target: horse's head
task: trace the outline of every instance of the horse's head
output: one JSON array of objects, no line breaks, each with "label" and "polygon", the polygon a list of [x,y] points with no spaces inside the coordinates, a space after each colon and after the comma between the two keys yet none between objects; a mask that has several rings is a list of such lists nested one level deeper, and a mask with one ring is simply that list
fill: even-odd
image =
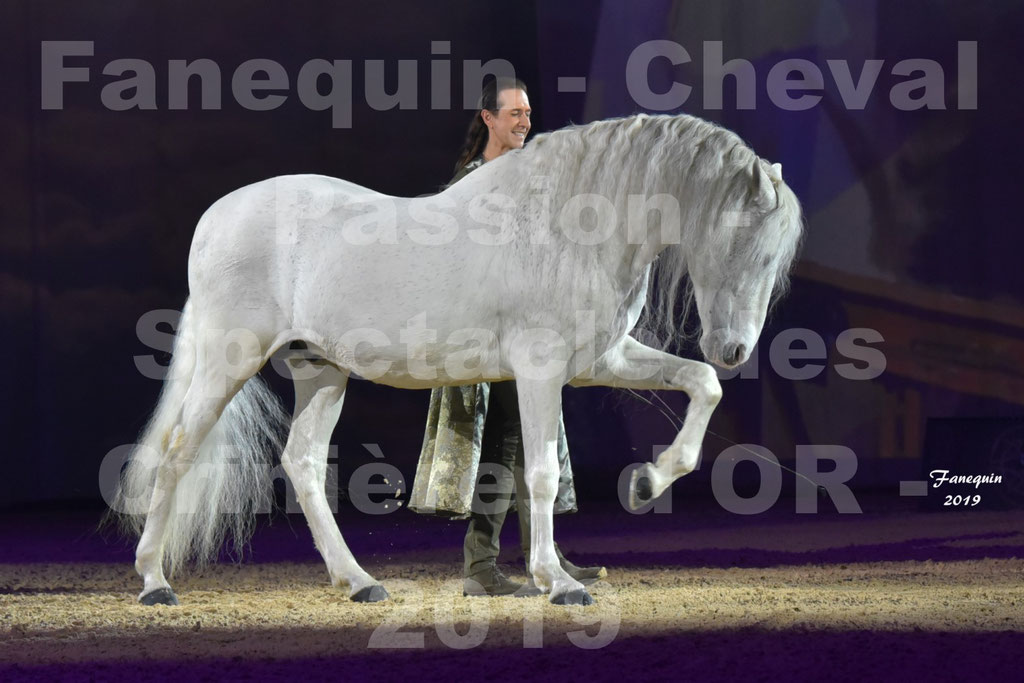
[{"label": "horse's head", "polygon": [[708,199],[715,205],[708,215],[717,215],[717,220],[695,245],[687,262],[702,326],[700,346],[706,360],[729,369],[746,361],[758,340],[774,291],[783,289],[800,240],[802,225],[799,202],[782,180],[780,164],[771,165],[755,157],[750,163],[750,152],[746,150],[743,166],[725,183],[720,195]]}]

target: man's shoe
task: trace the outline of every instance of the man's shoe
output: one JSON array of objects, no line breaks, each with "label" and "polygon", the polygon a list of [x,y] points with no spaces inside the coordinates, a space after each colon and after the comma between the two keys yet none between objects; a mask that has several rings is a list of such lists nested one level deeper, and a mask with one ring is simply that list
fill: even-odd
[{"label": "man's shoe", "polygon": [[[564,556],[556,542],[555,547],[555,553],[562,569],[574,579],[585,585],[589,585],[599,580],[607,577],[607,572],[606,568],[602,566],[588,567],[578,567]],[[528,581],[527,586],[534,586],[534,580],[528,569]],[[529,561],[527,558],[527,567],[529,567]]]},{"label": "man's shoe", "polygon": [[514,597],[533,597],[543,595],[544,591],[539,588],[535,583],[531,575],[521,588],[514,593]]},{"label": "man's shoe", "polygon": [[555,546],[555,553],[563,570],[567,573],[574,579],[585,585],[592,583],[607,576],[607,572],[606,568],[602,566],[588,567],[578,567],[564,556],[556,543]]},{"label": "man's shoe", "polygon": [[464,585],[463,596],[472,596],[476,597],[485,596],[496,596],[515,595],[521,597],[526,594],[524,590],[524,585],[509,579],[496,565],[492,564],[464,579]]},{"label": "man's shoe", "polygon": [[585,567],[579,567],[574,564],[563,556],[559,558],[562,569],[574,579],[585,585],[590,584],[606,577],[608,572],[604,566]]}]

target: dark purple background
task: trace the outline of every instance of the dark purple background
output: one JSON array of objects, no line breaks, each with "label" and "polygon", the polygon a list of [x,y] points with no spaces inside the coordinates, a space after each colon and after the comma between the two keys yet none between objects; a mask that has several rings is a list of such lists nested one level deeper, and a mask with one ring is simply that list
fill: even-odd
[{"label": "dark purple background", "polygon": [[[535,132],[637,111],[625,87],[625,63],[632,49],[648,39],[670,39],[685,46],[695,61],[673,69],[664,59],[653,63],[648,78],[656,91],[676,80],[695,86],[683,111],[718,121],[743,136],[760,155],[783,164],[785,176],[805,206],[808,228],[804,263],[826,267],[826,277],[797,271],[791,294],[764,330],[764,341],[788,327],[806,327],[823,336],[835,365],[834,340],[851,322],[850,305],[902,316],[898,326],[881,316],[876,327],[886,337],[927,338],[930,324],[995,335],[994,347],[949,348],[934,359],[936,374],[966,372],[1024,374],[1015,347],[1024,337],[1024,281],[1017,204],[1023,186],[1019,28],[1024,22],[1019,2],[617,2],[419,3],[206,3],[189,7],[140,1],[116,3],[18,2],[0,7],[0,50],[7,96],[0,100],[0,355],[5,363],[0,389],[3,476],[0,480],[0,506],[98,499],[98,465],[111,449],[134,440],[158,394],[159,382],[140,376],[132,357],[154,353],[135,336],[136,321],[149,310],[179,308],[186,297],[185,269],[193,226],[207,205],[238,186],[282,173],[313,172],[341,177],[393,195],[430,193],[447,180],[471,113],[461,109],[461,60],[507,58],[531,87]],[[918,471],[921,440],[906,439],[895,453],[884,434],[924,428],[933,418],[1019,416],[1024,400],[895,370],[862,384],[844,381],[829,368],[814,380],[793,383],[770,372],[764,347],[760,380],[729,380],[711,428],[731,439],[763,444],[786,462],[798,443],[842,444],[858,453],[862,486],[894,486],[898,477]],[[581,498],[614,498],[617,473],[674,436],[670,423],[627,397],[601,390],[567,390],[565,411]],[[373,457],[359,444],[374,443],[411,478],[421,437],[428,395],[353,382],[334,442],[340,446],[342,476]],[[884,59],[886,65],[865,111],[845,111],[826,71],[826,101],[808,112],[781,112],[765,98],[764,78],[773,63],[796,56],[824,67],[827,59],[849,59],[855,76],[865,58]],[[958,39],[979,42],[979,109],[899,111],[888,103],[892,63],[908,57],[936,59],[954,82]],[[294,93],[294,79],[302,63],[314,58],[354,60],[353,128],[332,129],[329,112],[308,112]],[[728,78],[724,111],[703,111],[700,85],[701,41],[723,40],[726,59],[742,57],[755,64],[760,84],[756,111],[738,111]],[[166,110],[166,60],[203,58],[218,61],[225,79],[222,111]],[[40,108],[40,44],[41,40],[93,40],[96,56],[74,61],[92,68],[92,83],[67,85],[62,112]],[[158,78],[158,111],[109,111],[100,104],[103,64],[129,56],[153,62]],[[229,75],[239,63],[257,57],[281,61],[293,79],[287,103],[272,112],[245,111],[230,98]],[[363,60],[384,59],[391,75],[398,58],[420,61],[418,109],[374,112],[361,96]],[[452,41],[453,110],[429,109],[431,40]],[[587,76],[588,94],[558,93],[558,76]],[[894,300],[903,289],[927,292],[938,308]],[[971,317],[962,311],[997,304],[1003,317]],[[706,449],[716,454],[728,444],[709,436]],[[666,399],[681,413],[686,401],[675,395]],[[858,290],[846,276],[876,285]],[[287,401],[289,388],[274,380]]]}]

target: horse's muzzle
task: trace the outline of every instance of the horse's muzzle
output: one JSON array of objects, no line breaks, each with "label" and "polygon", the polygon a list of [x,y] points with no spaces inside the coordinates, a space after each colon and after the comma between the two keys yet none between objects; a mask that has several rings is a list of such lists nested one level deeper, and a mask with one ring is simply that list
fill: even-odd
[{"label": "horse's muzzle", "polygon": [[734,333],[728,328],[723,327],[705,334],[701,339],[700,347],[705,357],[706,361],[727,369],[730,369],[746,361],[748,356],[749,350],[742,335]]}]

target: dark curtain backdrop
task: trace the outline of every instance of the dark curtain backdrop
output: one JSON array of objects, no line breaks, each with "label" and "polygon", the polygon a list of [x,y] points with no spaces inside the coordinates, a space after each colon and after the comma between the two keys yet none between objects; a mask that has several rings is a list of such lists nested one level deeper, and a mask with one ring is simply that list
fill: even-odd
[{"label": "dark curtain backdrop", "polygon": [[[1024,288],[1017,200],[1023,187],[1019,31],[1024,15],[1018,2],[755,1],[689,2],[522,2],[511,5],[460,1],[360,3],[315,1],[298,3],[20,2],[0,6],[0,52],[6,96],[0,99],[0,288],[1,505],[98,499],[97,468],[109,450],[134,441],[156,399],[161,384],[136,370],[136,356],[167,357],[139,341],[135,325],[149,311],[179,308],[187,295],[185,269],[194,222],[213,201],[239,186],[278,174],[312,172],[341,177],[392,195],[433,193],[448,178],[471,113],[461,108],[461,61],[507,58],[530,85],[535,131],[640,111],[625,88],[625,59],[644,40],[673,40],[694,56],[688,65],[654,61],[647,76],[656,91],[679,81],[695,86],[682,111],[715,120],[736,131],[762,156],[778,162],[806,208],[808,234],[790,297],[773,313],[761,345],[789,326],[813,329],[827,344],[826,370],[816,379],[795,383],[770,372],[766,347],[760,350],[761,379],[730,379],[712,429],[732,439],[765,444],[782,460],[792,459],[795,443],[844,444],[858,453],[864,485],[890,484],[890,464],[916,462],[929,418],[1021,415]],[[566,389],[565,411],[581,497],[614,497],[617,473],[673,438],[672,426],[662,416],[619,393]],[[410,478],[422,436],[427,394],[352,382],[336,438],[343,475],[374,457],[362,444],[374,444]],[[863,111],[846,110],[826,69],[824,102],[807,112],[784,112],[767,102],[763,77],[783,58],[848,60],[855,75],[866,58],[886,60],[873,96]],[[957,40],[978,41],[978,109],[898,111],[887,102],[894,62],[909,57],[934,59],[946,68],[947,100],[955,102]],[[352,128],[332,129],[330,112],[309,111],[298,102],[293,83],[301,64],[313,58],[354,60]],[[701,45],[722,40],[725,57],[748,59],[758,71],[758,108],[738,110],[731,78],[720,111],[702,107]],[[43,111],[40,105],[40,43],[44,40],[95,40],[95,56],[73,61],[91,67],[92,83],[66,85],[63,111]],[[157,111],[109,111],[100,103],[103,65],[117,58],[143,58],[157,67]],[[222,110],[167,110],[167,59],[216,60],[224,76]],[[288,102],[274,111],[247,112],[230,97],[230,74],[239,63],[265,57],[284,64],[292,80]],[[369,59],[384,59],[391,79],[398,59],[418,60],[419,107],[376,112],[365,103],[362,65]],[[884,334],[889,368],[876,380],[849,383],[836,375],[836,338],[845,328],[869,326]],[[431,41],[451,41],[452,109],[430,109]],[[586,93],[559,92],[559,76],[588,78]],[[728,445],[709,436],[706,455]],[[289,403],[289,386],[272,377],[275,386]],[[686,400],[675,395],[666,399],[680,413]]]}]

